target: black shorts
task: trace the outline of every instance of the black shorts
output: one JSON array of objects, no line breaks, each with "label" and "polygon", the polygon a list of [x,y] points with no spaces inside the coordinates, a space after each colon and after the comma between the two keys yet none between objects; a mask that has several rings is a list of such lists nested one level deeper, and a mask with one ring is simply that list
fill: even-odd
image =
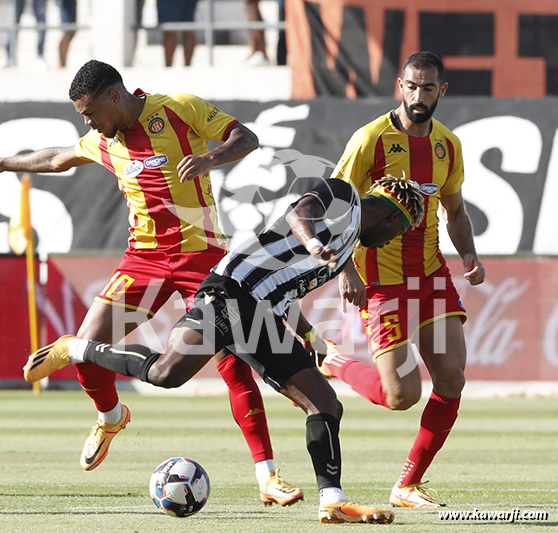
[{"label": "black shorts", "polygon": [[281,318],[272,313],[270,304],[266,301],[258,302],[253,298],[232,279],[211,273],[201,284],[197,292],[195,302],[191,310],[178,321],[174,327],[186,327],[199,331],[214,344],[216,353],[225,347],[247,363],[261,376],[263,380],[276,390],[281,389],[288,380],[299,371],[316,366],[314,362],[297,339],[288,331]]}]

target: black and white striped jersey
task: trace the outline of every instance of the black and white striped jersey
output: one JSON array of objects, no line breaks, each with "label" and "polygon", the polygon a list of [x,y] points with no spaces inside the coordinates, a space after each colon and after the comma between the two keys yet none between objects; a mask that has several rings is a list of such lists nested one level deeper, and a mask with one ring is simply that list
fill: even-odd
[{"label": "black and white striped jersey", "polygon": [[[316,233],[321,242],[332,247],[338,255],[338,266],[334,269],[321,265],[317,258],[313,257],[292,233],[284,215],[277,220],[268,230],[252,237],[228,253],[212,270],[216,274],[233,279],[256,300],[269,300],[273,311],[278,316],[285,317],[289,306],[292,301],[302,298],[306,293],[322,285],[339,274],[345,264],[351,257],[360,235],[360,201],[358,193],[350,184],[337,179],[327,179],[302,196],[313,195],[323,204],[325,212],[324,219],[315,221]],[[300,199],[291,206],[296,206]]]}]

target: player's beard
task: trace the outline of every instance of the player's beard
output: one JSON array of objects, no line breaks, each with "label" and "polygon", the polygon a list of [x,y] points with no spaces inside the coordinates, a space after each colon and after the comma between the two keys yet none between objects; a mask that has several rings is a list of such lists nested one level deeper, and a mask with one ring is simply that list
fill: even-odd
[{"label": "player's beard", "polygon": [[[405,100],[404,103],[404,108],[407,116],[410,121],[415,124],[421,124],[426,122],[430,120],[437,106],[439,95],[430,107],[423,104],[412,104],[409,106]],[[417,108],[426,110],[426,112],[422,114],[416,114],[412,111]]]}]

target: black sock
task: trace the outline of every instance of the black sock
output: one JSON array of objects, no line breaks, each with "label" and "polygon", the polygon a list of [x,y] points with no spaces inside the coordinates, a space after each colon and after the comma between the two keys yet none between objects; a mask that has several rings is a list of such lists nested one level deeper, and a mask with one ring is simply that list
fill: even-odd
[{"label": "black sock", "polygon": [[153,363],[159,358],[160,354],[152,351],[148,348],[144,346],[135,344],[131,345],[114,345],[93,341],[89,341],[84,354],[84,360],[124,375],[138,378],[143,381],[148,382],[147,378],[148,372]]},{"label": "black sock", "polygon": [[341,458],[339,436],[339,421],[332,415],[325,413],[318,413],[320,414],[308,415],[306,423],[306,436],[307,448],[311,456],[319,489],[334,487],[341,488],[340,480],[341,476]]}]

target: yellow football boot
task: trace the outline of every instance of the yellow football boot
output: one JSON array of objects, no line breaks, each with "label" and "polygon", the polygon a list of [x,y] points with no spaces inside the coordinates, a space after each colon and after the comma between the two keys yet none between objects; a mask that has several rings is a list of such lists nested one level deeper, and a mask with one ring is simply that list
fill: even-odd
[{"label": "yellow football boot", "polygon": [[271,473],[267,480],[260,486],[260,499],[265,506],[270,506],[274,503],[284,506],[288,506],[293,504],[300,500],[304,500],[304,495],[301,489],[290,484],[283,479],[279,474],[279,468],[276,471]]},{"label": "yellow football boot", "polygon": [[68,341],[76,337],[67,335],[61,337],[55,342],[40,349],[30,355],[26,364],[23,368],[24,374],[24,379],[28,382],[35,382],[48,376],[57,370],[61,369],[71,364],[68,346]]},{"label": "yellow football boot", "polygon": [[80,465],[83,470],[90,471],[100,465],[107,455],[110,444],[112,440],[131,420],[131,414],[129,409],[126,405],[122,405],[122,415],[120,420],[115,424],[107,424],[101,420],[97,420],[84,444],[80,460]]},{"label": "yellow football boot", "polygon": [[396,484],[393,488],[390,495],[389,501],[393,506],[400,507],[431,508],[437,508],[444,507],[447,505],[441,502],[438,493],[433,489],[429,489],[422,486],[427,482],[407,486],[400,489]]},{"label": "yellow football boot", "polygon": [[348,501],[341,501],[336,503],[324,505],[320,505],[318,516],[320,523],[343,523],[347,522],[352,523],[389,524],[394,520],[395,516],[392,511],[380,509],[369,506],[361,505]]}]

